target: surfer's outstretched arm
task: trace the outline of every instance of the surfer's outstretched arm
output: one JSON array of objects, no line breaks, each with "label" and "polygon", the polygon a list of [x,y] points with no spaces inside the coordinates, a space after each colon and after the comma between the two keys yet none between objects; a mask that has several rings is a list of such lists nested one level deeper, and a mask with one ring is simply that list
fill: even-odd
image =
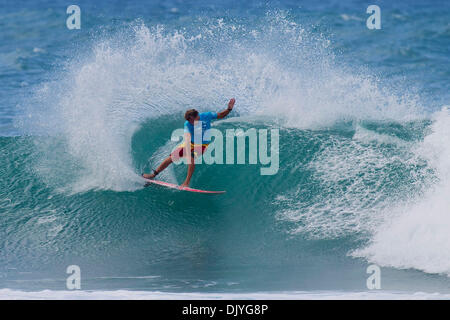
[{"label": "surfer's outstretched arm", "polygon": [[228,107],[228,108],[221,112],[217,113],[217,119],[222,119],[228,115],[232,110],[234,106],[235,102],[235,99],[233,98],[229,100]]}]

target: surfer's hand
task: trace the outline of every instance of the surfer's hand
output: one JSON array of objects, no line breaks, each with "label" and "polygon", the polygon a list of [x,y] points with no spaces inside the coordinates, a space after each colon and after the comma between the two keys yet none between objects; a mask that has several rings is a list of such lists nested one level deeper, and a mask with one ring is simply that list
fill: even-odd
[{"label": "surfer's hand", "polygon": [[229,110],[233,109],[235,102],[235,98],[234,98],[230,99],[230,100],[228,104],[228,108]]},{"label": "surfer's hand", "polygon": [[234,106],[235,102],[235,98],[231,98],[228,104],[228,105],[227,109],[226,109],[221,112],[217,113],[217,119],[222,119],[226,117],[232,110]]}]

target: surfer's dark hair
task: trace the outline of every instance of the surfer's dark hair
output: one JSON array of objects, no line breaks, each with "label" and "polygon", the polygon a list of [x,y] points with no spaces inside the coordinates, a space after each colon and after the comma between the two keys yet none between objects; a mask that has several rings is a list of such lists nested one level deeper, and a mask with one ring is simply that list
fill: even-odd
[{"label": "surfer's dark hair", "polygon": [[197,117],[198,113],[199,112],[195,109],[190,109],[186,111],[185,116],[184,116],[186,120],[188,120],[192,117]]}]

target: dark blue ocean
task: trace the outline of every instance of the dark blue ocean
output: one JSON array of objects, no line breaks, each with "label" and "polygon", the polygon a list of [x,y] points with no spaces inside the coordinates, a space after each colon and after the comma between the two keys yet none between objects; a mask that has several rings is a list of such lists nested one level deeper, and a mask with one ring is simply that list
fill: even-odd
[{"label": "dark blue ocean", "polygon": [[[68,265],[77,265],[81,271],[81,288],[102,297],[169,297],[179,294],[214,297],[266,297],[293,297],[395,294],[439,293],[436,298],[450,294],[450,41],[450,1],[136,1],[0,1],[0,297],[22,297],[29,291],[48,297],[65,297]],[[154,168],[178,144],[170,139],[173,131],[183,126],[185,110],[222,111],[233,96],[237,106],[226,120],[214,122],[214,129],[279,129],[279,169],[275,175],[260,175],[261,164],[197,165],[191,187],[227,191],[222,196],[195,194],[154,187],[144,188],[140,174]],[[186,173],[186,166],[174,165],[162,173],[159,179],[180,184]],[[374,3],[381,9],[381,29],[368,29],[366,8]],[[68,29],[66,8],[75,3],[81,10],[81,29]],[[368,268],[371,264],[381,268],[381,290],[367,289]]]}]

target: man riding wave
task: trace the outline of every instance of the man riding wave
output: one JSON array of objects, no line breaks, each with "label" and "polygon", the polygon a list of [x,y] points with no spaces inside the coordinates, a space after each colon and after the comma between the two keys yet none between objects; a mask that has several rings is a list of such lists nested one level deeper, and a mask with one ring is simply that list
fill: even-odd
[{"label": "man riding wave", "polygon": [[[207,132],[211,126],[211,121],[215,119],[224,119],[232,110],[236,100],[233,98],[229,101],[227,109],[224,110],[218,113],[214,112],[208,112],[200,113],[194,109],[187,110],[185,114],[184,133],[183,143],[176,148],[151,174],[142,174],[143,177],[147,179],[153,179],[173,162],[183,157],[187,158],[188,168],[186,179],[179,187],[188,187],[195,168],[195,163],[194,158],[197,156],[199,151],[202,155],[207,148],[210,142],[210,138]],[[193,141],[196,137],[201,136],[201,141]]]}]

